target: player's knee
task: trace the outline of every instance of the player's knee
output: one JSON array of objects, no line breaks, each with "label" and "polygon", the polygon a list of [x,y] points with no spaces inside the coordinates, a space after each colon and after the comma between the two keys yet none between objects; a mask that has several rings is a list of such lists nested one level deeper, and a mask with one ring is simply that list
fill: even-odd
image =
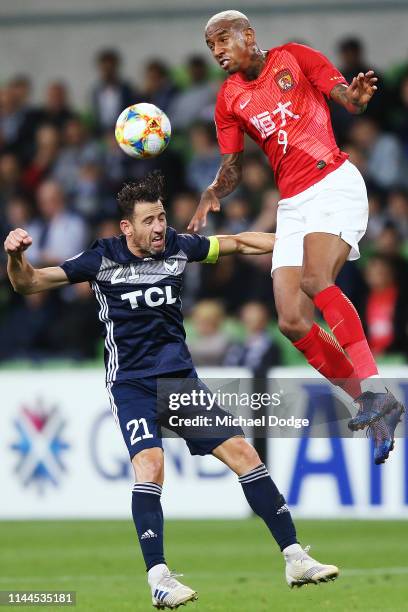
[{"label": "player's knee", "polygon": [[135,477],[138,482],[154,482],[160,484],[163,482],[163,473],[164,465],[163,452],[161,448],[154,448],[150,449],[145,449],[133,457],[132,462],[135,472]]},{"label": "player's knee", "polygon": [[322,278],[321,274],[313,272],[305,272],[302,276],[300,284],[302,291],[312,299],[321,291],[331,284],[331,283]]},{"label": "player's knee", "polygon": [[309,329],[304,321],[301,316],[297,316],[295,315],[291,316],[286,313],[279,316],[278,322],[278,326],[282,334],[286,337],[293,342],[298,340],[304,337],[308,333]]},{"label": "player's knee", "polygon": [[261,463],[261,461],[257,452],[253,446],[244,438],[236,437],[231,440],[233,447],[233,455],[231,458],[231,463],[230,467],[237,473],[241,475],[249,471]]},{"label": "player's knee", "polygon": [[260,457],[254,447],[245,440],[243,439],[241,440],[246,443],[242,447],[242,458],[245,465],[246,471],[252,469],[261,463]]}]

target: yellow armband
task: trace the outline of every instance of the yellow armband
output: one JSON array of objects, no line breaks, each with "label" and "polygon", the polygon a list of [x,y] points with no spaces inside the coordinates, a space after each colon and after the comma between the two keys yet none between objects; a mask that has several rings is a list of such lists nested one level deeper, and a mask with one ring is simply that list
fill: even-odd
[{"label": "yellow armband", "polygon": [[205,259],[200,262],[203,263],[208,263],[213,264],[217,262],[219,255],[219,253],[220,247],[218,238],[215,236],[210,236],[209,239],[210,244],[208,253]]}]

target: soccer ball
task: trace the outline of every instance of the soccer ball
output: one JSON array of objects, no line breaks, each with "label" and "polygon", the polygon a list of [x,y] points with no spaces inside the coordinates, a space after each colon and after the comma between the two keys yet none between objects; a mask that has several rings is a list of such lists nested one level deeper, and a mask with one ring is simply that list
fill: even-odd
[{"label": "soccer ball", "polygon": [[126,108],[119,116],[116,123],[115,132],[115,136],[118,143],[122,150],[129,155],[136,158],[150,158],[159,155],[167,146],[170,140],[171,134],[171,124],[166,114],[160,109],[154,105],[149,103],[139,103]]}]

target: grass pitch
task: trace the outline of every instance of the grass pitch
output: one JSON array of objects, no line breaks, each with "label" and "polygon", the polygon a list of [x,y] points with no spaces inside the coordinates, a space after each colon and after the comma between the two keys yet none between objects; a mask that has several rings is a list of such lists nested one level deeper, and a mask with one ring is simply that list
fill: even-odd
[{"label": "grass pitch", "polygon": [[[254,519],[242,521],[168,521],[166,525],[167,562],[171,568],[184,573],[184,582],[199,592],[199,600],[180,609],[195,612],[328,611],[406,611],[408,588],[408,523],[401,521],[297,521],[298,534],[302,544],[312,544],[311,554],[321,561],[340,566],[341,575],[336,582],[290,590],[285,583],[281,555],[261,521]],[[43,522],[0,522],[0,590],[73,590],[77,592],[77,606],[69,609],[85,612],[148,612],[152,609],[145,573],[132,521],[49,521]],[[15,609],[9,606],[1,606],[2,610]],[[29,609],[40,609],[33,606],[23,606]],[[47,606],[48,610],[61,608]]]}]

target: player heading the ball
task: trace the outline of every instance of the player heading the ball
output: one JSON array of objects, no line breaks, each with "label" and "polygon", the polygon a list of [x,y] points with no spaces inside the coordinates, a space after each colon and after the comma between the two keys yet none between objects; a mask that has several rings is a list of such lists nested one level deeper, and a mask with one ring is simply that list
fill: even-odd
[{"label": "player heading the ball", "polygon": [[[377,79],[373,71],[356,75],[350,84],[323,54],[305,45],[289,43],[262,51],[256,41],[255,32],[246,16],[238,11],[225,11],[212,16],[205,29],[206,43],[215,60],[229,76],[219,90],[215,113],[217,136],[222,157],[221,166],[212,184],[205,190],[189,228],[196,231],[205,224],[207,213],[220,211],[220,199],[234,191],[241,181],[245,133],[255,142],[267,156],[281,196],[278,207],[276,242],[272,260],[273,288],[280,330],[305,357],[308,362],[332,383],[342,387],[355,402],[359,412],[349,422],[349,428],[354,430],[367,428],[374,441],[374,459],[376,464],[384,463],[394,446],[394,433],[404,408],[386,388],[380,377],[356,309],[335,283],[338,274],[346,261],[359,259],[359,242],[366,231],[368,216],[367,191],[361,174],[336,145],[326,98],[331,98],[352,114],[362,114],[377,89]],[[333,335],[329,334],[314,321],[315,308],[320,310]]]}]

